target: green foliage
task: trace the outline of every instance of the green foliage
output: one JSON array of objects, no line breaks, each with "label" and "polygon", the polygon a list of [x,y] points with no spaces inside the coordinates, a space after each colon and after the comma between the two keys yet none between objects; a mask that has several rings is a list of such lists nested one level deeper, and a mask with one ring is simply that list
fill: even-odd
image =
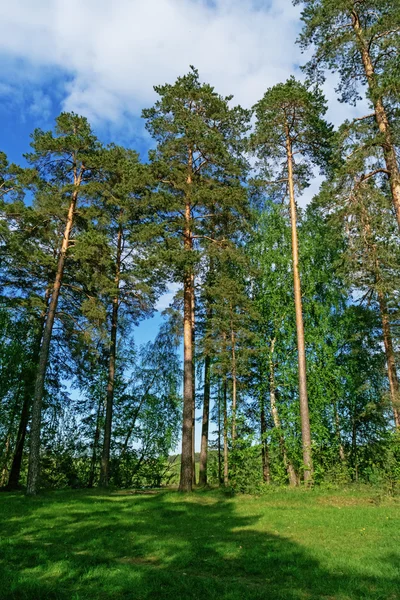
[{"label": "green foliage", "polygon": [[[196,69],[192,68],[188,74],[177,79],[176,83],[154,87],[159,97],[153,108],[144,110],[142,115],[146,120],[146,127],[157,143],[156,149],[150,152],[151,169],[157,185],[151,199],[153,210],[157,216],[164,245],[166,263],[171,266],[174,277],[181,279],[183,270],[188,266],[194,267],[213,239],[220,237],[227,242],[244,227],[243,220],[248,214],[247,193],[243,184],[248,166],[243,156],[244,137],[249,127],[250,112],[238,107],[230,108],[229,103],[232,98],[219,96],[210,85],[201,83]],[[194,252],[186,252],[184,245],[185,230],[189,225]],[[187,202],[190,213],[188,225],[184,211]]]},{"label": "green foliage", "polygon": [[[305,25],[299,39],[300,45],[304,50],[312,44],[315,53],[308,63],[306,69],[308,75],[321,81],[325,69],[337,72],[340,77],[339,91],[342,101],[352,103],[360,99],[360,86],[366,84],[366,76],[360,52],[363,41],[368,49],[375,67],[376,86],[368,92],[372,101],[378,96],[386,96],[388,100],[394,99],[397,104],[399,93],[399,66],[397,58],[399,46],[400,5],[398,0],[369,0],[361,2],[350,0],[294,0],[294,4],[303,4],[302,20]],[[357,35],[354,27],[355,19],[359,20],[362,31],[362,40]]]},{"label": "green foliage", "polygon": [[[376,129],[373,115],[351,122],[346,120],[336,133],[325,120],[327,104],[318,86],[325,67],[340,72],[342,100],[354,101],[365,78],[353,25],[356,10],[377,69],[368,100],[383,96],[394,140],[397,144],[398,63],[398,2],[304,1],[302,47],[315,44],[315,53],[308,66],[309,79],[303,84],[294,78],[270,88],[254,108],[256,123],[250,136],[251,114],[201,81],[195,67],[171,84],[157,86],[155,106],[142,112],[155,145],[145,165],[135,150],[111,144],[105,147],[96,139],[86,118],[64,112],[57,118],[54,131],[34,130],[29,160],[32,170],[10,165],[0,152],[0,434],[2,442],[2,482],[6,481],[16,446],[23,404],[31,398],[38,348],[72,193],[78,200],[67,254],[46,382],[43,422],[42,484],[47,488],[94,486],[98,484],[113,331],[117,330],[110,479],[115,488],[160,486],[175,482],[179,458],[172,464],[171,453],[177,451],[181,422],[181,380],[182,292],[178,292],[154,341],[138,349],[134,342],[134,326],[153,314],[160,295],[189,274],[194,280],[196,401],[200,408],[204,394],[204,361],[210,359],[211,428],[208,473],[211,485],[222,484],[224,427],[228,445],[229,491],[261,493],[300,478],[303,467],[296,358],[296,327],[293,300],[290,220],[286,206],[288,140],[294,159],[295,185],[300,193],[308,186],[317,166],[328,179],[307,210],[299,210],[298,220],[309,399],[316,485],[333,487],[353,481],[373,483],[394,495],[398,487],[399,442],[394,436],[379,309],[385,300],[396,362],[399,353],[398,320],[398,233],[394,226],[380,133]],[[249,149],[258,159],[251,172],[248,158]],[[26,455],[22,461],[22,482],[26,474]]]},{"label": "green foliage", "polygon": [[300,192],[309,185],[313,168],[316,164],[323,171],[327,170],[331,156],[331,146],[332,128],[323,118],[327,109],[326,100],[318,89],[310,90],[308,86],[291,77],[286,83],[274,85],[254,107],[257,120],[254,133],[250,140],[251,148],[257,156],[260,171],[258,185],[266,186],[271,197],[283,199],[287,192],[287,137],[291,140],[293,153],[297,155],[294,170],[295,184]]}]

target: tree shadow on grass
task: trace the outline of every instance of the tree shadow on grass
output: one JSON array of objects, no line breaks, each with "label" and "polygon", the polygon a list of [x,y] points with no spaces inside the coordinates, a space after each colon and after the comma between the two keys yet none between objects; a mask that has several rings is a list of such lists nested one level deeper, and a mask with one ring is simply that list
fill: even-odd
[{"label": "tree shadow on grass", "polygon": [[[193,497],[169,493],[130,495],[74,492],[69,494],[52,494],[38,499],[28,499],[16,494],[7,499],[12,503],[7,519],[1,524],[0,569],[0,597],[4,600],[34,599],[69,600],[136,599],[263,600],[271,598],[281,600],[326,599],[355,600],[400,599],[400,579],[368,577],[352,572],[330,573],[305,549],[287,538],[272,533],[256,530],[260,515],[238,516],[234,502],[220,494],[197,494]],[[386,558],[396,566],[400,557],[392,555]]]}]

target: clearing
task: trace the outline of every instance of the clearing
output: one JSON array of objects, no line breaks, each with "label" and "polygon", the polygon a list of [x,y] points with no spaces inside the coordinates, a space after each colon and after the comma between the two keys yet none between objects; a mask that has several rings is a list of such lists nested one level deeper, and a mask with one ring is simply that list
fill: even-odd
[{"label": "clearing", "polygon": [[0,595],[2,599],[62,600],[133,599],[265,600],[270,598],[284,600],[320,599],[333,600],[395,600],[400,599],[400,500],[387,497],[370,488],[335,491],[275,490],[261,497],[229,496],[218,490],[181,495],[174,491],[145,492],[61,491],[47,493],[32,499],[19,494],[0,494],[1,527],[0,556]]}]

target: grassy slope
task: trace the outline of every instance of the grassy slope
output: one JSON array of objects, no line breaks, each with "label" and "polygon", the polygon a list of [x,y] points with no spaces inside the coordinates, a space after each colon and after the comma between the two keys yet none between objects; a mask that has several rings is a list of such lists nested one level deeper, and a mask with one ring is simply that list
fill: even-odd
[{"label": "grassy slope", "polygon": [[230,498],[217,491],[196,493],[191,496],[182,496],[175,492],[137,494],[117,492],[108,494],[95,491],[53,492],[31,500],[19,494],[0,494],[0,595],[2,599],[60,599],[64,600],[101,599],[216,599],[220,600],[269,599],[295,600],[324,598],[328,600],[369,599],[400,599],[400,525],[398,501],[374,499],[369,491],[331,493],[299,491],[276,491],[260,498],[243,496]]}]

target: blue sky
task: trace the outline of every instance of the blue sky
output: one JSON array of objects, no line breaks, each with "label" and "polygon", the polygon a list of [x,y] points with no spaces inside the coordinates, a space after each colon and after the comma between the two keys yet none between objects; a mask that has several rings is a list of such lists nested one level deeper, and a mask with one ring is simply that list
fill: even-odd
[{"label": "blue sky", "polygon": [[[135,148],[145,158],[150,142],[140,115],[142,109],[153,104],[155,97],[153,86],[171,80],[188,71],[190,63],[197,66],[203,79],[209,81],[223,94],[233,93],[237,102],[249,107],[261,96],[267,87],[287,78],[294,70],[298,51],[293,44],[299,28],[299,10],[292,7],[291,0],[264,2],[248,0],[146,0],[69,0],[19,0],[15,2],[0,4],[0,65],[2,76],[0,87],[0,148],[13,162],[23,162],[22,154],[29,151],[30,133],[37,127],[48,129],[52,127],[56,116],[63,110],[72,110],[88,117],[102,142],[114,141]],[[139,327],[137,338],[138,344],[152,337],[160,321],[159,315]],[[161,300],[160,308],[164,308],[171,298],[172,293]]]},{"label": "blue sky", "polygon": [[[2,1],[0,7],[0,150],[5,151],[11,161],[21,162],[23,153],[29,151],[29,135],[36,127],[50,129],[61,110],[72,110],[89,118],[99,138],[104,142],[113,141],[136,149],[145,157],[151,142],[140,117],[141,110],[153,104],[155,98],[154,85],[172,82],[193,64],[198,68],[202,79],[212,83],[220,94],[234,94],[234,100],[246,107],[252,106],[270,86],[285,80],[292,74],[302,77],[297,64],[302,61],[295,40],[300,29],[300,8],[292,6],[291,0],[115,0],[15,0],[10,2]],[[329,117],[335,124],[359,110],[346,108],[346,115],[335,97],[333,77],[329,77],[324,88],[330,104]],[[145,322],[138,328],[136,339],[139,344],[153,338],[162,318],[157,314],[153,319]],[[306,203],[318,186],[318,178],[301,203]],[[165,308],[172,297],[172,292],[161,300],[159,308]]]}]

